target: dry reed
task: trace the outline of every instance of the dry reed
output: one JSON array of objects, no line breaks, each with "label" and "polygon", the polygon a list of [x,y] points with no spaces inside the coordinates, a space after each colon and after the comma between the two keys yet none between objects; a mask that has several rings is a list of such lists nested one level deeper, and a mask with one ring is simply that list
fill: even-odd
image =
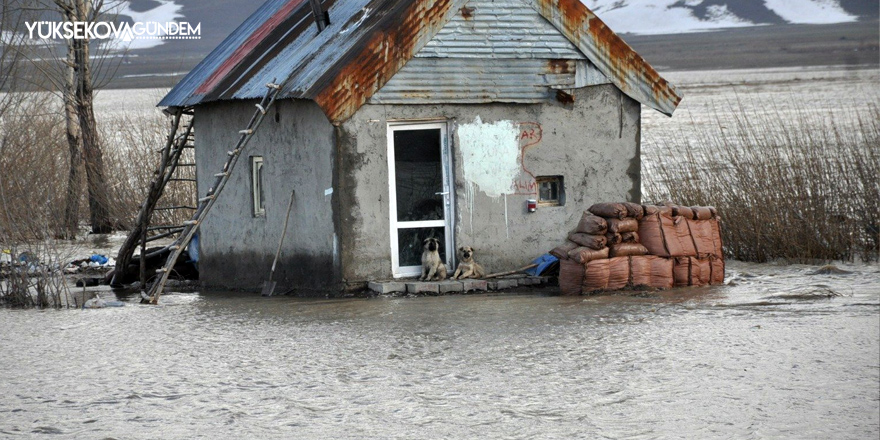
[{"label": "dry reed", "polygon": [[[70,303],[63,268],[75,257],[70,252],[76,249],[67,243],[60,245],[53,238],[65,235],[64,215],[66,201],[69,152],[65,136],[63,118],[58,100],[50,93],[32,93],[0,117],[0,251],[8,250],[14,262],[0,266],[0,305],[31,307],[60,307]],[[130,228],[144,199],[160,156],[157,152],[168,134],[168,118],[157,111],[144,114],[122,114],[103,119],[100,126],[104,154],[105,174],[111,200],[111,218],[120,229]],[[183,181],[170,183],[160,206],[194,206],[196,195],[194,183]],[[190,210],[156,211],[151,224],[179,224],[192,215]],[[80,230],[86,232],[88,217],[84,180],[80,184]],[[178,178],[195,178],[195,168],[178,168]],[[37,258],[33,263],[21,263],[17,257],[24,252]],[[194,162],[192,150],[186,150],[181,162]]]},{"label": "dry reed", "polygon": [[[3,136],[0,142],[0,243],[22,243],[64,235],[63,219],[69,162],[69,153],[65,138],[63,118],[57,103],[50,94],[32,94],[17,111],[7,113],[0,121]],[[169,128],[168,118],[156,111],[145,114],[121,114],[102,120],[100,126],[104,157],[106,182],[111,200],[111,216],[118,229],[127,230],[136,216],[158,164],[159,156],[157,149],[163,145]],[[194,206],[196,195],[194,184],[186,181],[170,182],[161,206]],[[156,211],[151,224],[178,224],[192,215],[190,210]],[[80,182],[81,197],[79,217],[82,223],[88,219],[84,182]],[[195,168],[178,168],[177,177],[191,179],[195,177]],[[192,150],[186,150],[180,162],[194,162]]]},{"label": "dry reed", "polygon": [[828,111],[808,110],[793,104],[784,112],[771,105],[749,106],[758,110],[747,111],[745,105],[736,102],[733,117],[716,117],[716,126],[682,133],[674,139],[658,140],[656,149],[646,155],[644,180],[646,200],[657,203],[669,200],[688,205],[715,205],[723,219],[723,235],[726,253],[736,259],[759,262],[781,259],[792,261],[871,260],[880,256],[880,110],[876,104],[866,109]]}]

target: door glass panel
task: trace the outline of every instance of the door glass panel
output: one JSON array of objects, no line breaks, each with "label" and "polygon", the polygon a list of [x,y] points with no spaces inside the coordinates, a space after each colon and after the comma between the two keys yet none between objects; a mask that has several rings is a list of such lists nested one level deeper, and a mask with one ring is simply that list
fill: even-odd
[{"label": "door glass panel", "polygon": [[398,229],[398,238],[399,266],[420,266],[423,249],[423,241],[428,238],[437,238],[440,246],[439,253],[441,260],[446,262],[445,237],[445,227],[435,227],[433,228],[424,228]]},{"label": "door glass panel", "polygon": [[444,216],[443,206],[444,200],[442,195],[436,194],[443,191],[443,182],[441,152],[441,129],[426,129],[422,130],[394,130],[394,142],[395,178],[398,221],[411,221],[442,220]]}]

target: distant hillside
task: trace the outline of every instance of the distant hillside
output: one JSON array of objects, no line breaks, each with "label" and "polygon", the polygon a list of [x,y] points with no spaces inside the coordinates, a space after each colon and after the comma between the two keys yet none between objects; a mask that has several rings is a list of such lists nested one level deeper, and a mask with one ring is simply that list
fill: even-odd
[{"label": "distant hillside", "polygon": [[880,3],[876,0],[581,0],[616,32],[635,34],[673,34],[745,27],[787,24],[829,24],[876,20],[880,14]]},{"label": "distant hillside", "polygon": [[[765,67],[787,65],[858,64],[878,63],[878,22],[880,3],[876,0],[581,0],[650,62],[662,70]],[[175,20],[201,24],[201,40],[171,40],[150,48],[131,50],[116,75],[111,87],[171,87],[260,6],[262,0],[133,0],[122,4],[121,15],[140,20],[164,20],[170,16]]]}]

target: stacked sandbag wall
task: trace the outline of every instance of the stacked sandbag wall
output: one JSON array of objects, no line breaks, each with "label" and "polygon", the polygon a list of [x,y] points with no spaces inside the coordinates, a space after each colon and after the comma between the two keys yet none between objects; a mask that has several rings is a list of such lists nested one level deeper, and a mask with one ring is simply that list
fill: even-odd
[{"label": "stacked sandbag wall", "polygon": [[720,219],[713,207],[654,206],[631,203],[600,203],[592,206],[584,213],[580,221],[565,243],[553,249],[550,253],[560,259],[559,287],[564,295],[576,295],[600,291],[617,290],[629,287],[643,287],[661,289],[683,286],[698,286],[724,283],[724,263],[720,230]]}]

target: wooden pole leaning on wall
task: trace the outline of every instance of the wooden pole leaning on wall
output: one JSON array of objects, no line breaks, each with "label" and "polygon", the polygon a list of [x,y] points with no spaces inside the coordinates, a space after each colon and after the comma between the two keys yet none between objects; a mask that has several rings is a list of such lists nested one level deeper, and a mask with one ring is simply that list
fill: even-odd
[{"label": "wooden pole leaning on wall", "polygon": [[510,271],[489,274],[481,279],[488,279],[497,277],[502,276],[511,275],[523,272],[527,271],[526,270],[534,268],[538,266],[538,264],[529,264],[531,265],[524,266],[518,269]]},{"label": "wooden pole leaning on wall", "polygon": [[152,286],[148,294],[142,294],[142,302],[157,304],[176,261],[190,242],[228,181],[229,177],[244,149],[260,125],[269,108],[274,104],[277,96],[281,92],[282,86],[274,83],[274,78],[272,83],[267,84],[267,91],[260,103],[256,105],[257,109],[244,130],[239,131],[239,138],[234,149],[227,153],[228,157],[221,172],[215,175],[215,181],[204,197],[200,198],[197,208],[190,220],[184,222],[181,234],[169,248],[171,251],[163,267],[156,272],[159,278]]}]

